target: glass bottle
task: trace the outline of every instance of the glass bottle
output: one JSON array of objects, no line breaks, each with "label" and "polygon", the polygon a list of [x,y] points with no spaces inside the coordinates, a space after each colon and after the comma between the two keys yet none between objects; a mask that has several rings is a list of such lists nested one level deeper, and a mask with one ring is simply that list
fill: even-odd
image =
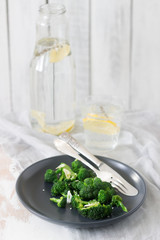
[{"label": "glass bottle", "polygon": [[39,15],[36,26],[37,36],[34,54],[31,63],[31,82],[30,86],[31,100],[31,119],[32,125],[38,127],[41,131],[57,135],[65,131],[70,131],[74,127],[75,117],[75,86],[74,65],[72,57],[71,48],[69,41],[68,24],[66,16],[66,10],[64,5],[53,3],[55,4],[46,4],[41,6],[39,10]]}]

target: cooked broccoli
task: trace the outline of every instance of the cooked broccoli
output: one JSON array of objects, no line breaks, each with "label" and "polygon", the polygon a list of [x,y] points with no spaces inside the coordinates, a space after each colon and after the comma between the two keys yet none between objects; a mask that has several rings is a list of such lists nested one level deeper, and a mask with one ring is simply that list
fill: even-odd
[{"label": "cooked broccoli", "polygon": [[87,217],[91,219],[102,219],[110,215],[112,211],[112,209],[110,205],[101,205],[98,201],[94,200],[96,199],[88,201],[83,201],[78,194],[76,194],[72,196],[72,202],[71,200],[72,206],[72,207],[77,209],[80,214],[85,217]]},{"label": "cooked broccoli", "polygon": [[78,180],[83,181],[84,181],[84,179],[91,177],[91,171],[86,168],[82,167],[81,167],[78,172],[77,176]]},{"label": "cooked broccoli", "polygon": [[78,211],[82,216],[87,217],[91,219],[97,220],[99,219],[103,219],[111,215],[112,209],[113,208],[109,205],[102,205],[97,201],[92,202],[94,203],[89,203],[88,205],[84,205],[84,207],[83,208],[79,208]]},{"label": "cooked broccoli", "polygon": [[77,191],[77,185],[79,181],[80,180],[75,180],[71,182],[70,183],[70,188],[73,190]]},{"label": "cooked broccoli", "polygon": [[84,185],[84,183],[80,190],[79,194],[82,199],[85,200],[90,200],[95,198],[94,189],[92,185]]},{"label": "cooked broccoli", "polygon": [[80,168],[83,167],[82,163],[77,159],[75,159],[71,164],[71,166],[72,170],[76,173],[78,173]]},{"label": "cooked broccoli", "polygon": [[56,198],[54,197],[50,198],[50,202],[51,201],[57,204],[57,206],[61,208],[65,208],[66,207],[66,203],[67,201],[65,197],[61,196],[60,198]]},{"label": "cooked broccoli", "polygon": [[83,182],[82,182],[78,180],[75,180],[71,182],[70,183],[71,190],[76,190],[74,191],[79,192],[83,185]]},{"label": "cooked broccoli", "polygon": [[111,184],[111,183],[104,181],[103,180],[101,189],[107,190],[109,188],[114,190],[115,191]]},{"label": "cooked broccoli", "polygon": [[76,159],[71,163],[71,167],[65,163],[61,163],[56,169],[57,170],[48,169],[45,174],[44,178],[46,182],[51,182],[54,184],[51,188],[51,196],[50,201],[56,203],[58,207],[65,207],[66,205],[71,203],[72,207],[76,209],[83,216],[95,220],[104,218],[110,216],[112,212],[112,208],[117,207],[121,207],[123,211],[127,212],[127,209],[122,202],[122,198],[118,195],[117,196],[114,189],[109,182],[103,182],[100,178],[96,177],[95,173],[91,170],[87,168],[83,167],[80,161]]},{"label": "cooked broccoli", "polygon": [[97,189],[102,189],[106,190],[108,188],[114,189],[113,188],[109,182],[102,181],[100,178],[96,177],[93,179],[93,186]]},{"label": "cooked broccoli", "polygon": [[111,196],[114,194],[114,189],[111,187],[111,189],[108,187],[106,187],[111,185],[107,185],[106,182],[102,182],[102,180],[100,178],[96,177],[94,178],[88,178],[84,179],[84,181],[82,185],[81,183],[79,194],[80,195],[82,199],[87,200],[96,199],[98,198],[98,194],[101,189],[105,189]]},{"label": "cooked broccoli", "polygon": [[80,208],[84,208],[82,207],[88,203],[88,202],[81,199],[79,195],[75,192],[74,191],[74,195],[72,197],[71,201],[72,207],[77,209]]},{"label": "cooked broccoli", "polygon": [[108,203],[108,195],[106,191],[102,189],[101,189],[98,194],[98,200],[101,204],[105,204]]},{"label": "cooked broccoli", "polygon": [[98,201],[102,204],[109,204],[111,201],[112,197],[115,192],[113,188],[109,188],[109,187],[105,190],[101,189],[98,193]]},{"label": "cooked broccoli", "polygon": [[58,180],[58,179],[56,171],[55,171],[51,169],[47,169],[45,173],[44,178],[45,182],[52,182],[52,183]]},{"label": "cooked broccoli", "polygon": [[101,179],[97,177],[96,176],[93,180],[93,185],[95,189],[99,189],[97,190],[103,189],[103,183]]},{"label": "cooked broccoli", "polygon": [[84,185],[93,185],[93,181],[94,179],[90,177],[91,178],[88,178],[84,179]]},{"label": "cooked broccoli", "polygon": [[77,178],[77,174],[73,172],[71,168],[66,164],[65,163],[61,163],[57,168],[61,174],[59,180],[59,181],[66,180],[70,180],[72,181],[76,179]]},{"label": "cooked broccoli", "polygon": [[54,196],[63,195],[61,194],[68,191],[68,187],[65,181],[59,181],[55,183],[54,183],[51,189],[51,195]]},{"label": "cooked broccoli", "polygon": [[80,191],[83,186],[84,185],[82,181],[78,181],[77,186],[78,193]]},{"label": "cooked broccoli", "polygon": [[112,196],[111,205],[114,206],[121,207],[124,212],[128,212],[127,208],[126,208],[122,202],[122,198],[118,195],[114,195]]},{"label": "cooked broccoli", "polygon": [[[97,175],[90,169],[86,169],[83,164],[77,159],[76,159],[71,163],[71,167],[74,172],[78,174],[81,169],[82,172],[85,171],[85,174],[88,174],[86,175],[90,177],[94,177]],[[81,179],[78,180],[82,180],[86,178],[85,176],[85,178],[80,176]],[[83,169],[85,168],[86,170]]]},{"label": "cooked broccoli", "polygon": [[72,196],[72,198],[71,203],[73,208],[76,208],[81,215],[85,217],[87,217],[91,219],[102,219],[110,215],[112,211],[112,207],[109,205],[101,205],[98,201],[94,199],[89,201],[86,201],[82,200],[80,196],[76,193]]},{"label": "cooked broccoli", "polygon": [[96,200],[98,197],[98,191],[99,193],[100,189],[103,189],[104,188],[103,183],[101,179],[97,177],[93,178],[89,177],[91,178],[88,178],[84,179],[83,186],[81,183],[80,191],[79,193],[82,198],[82,199],[86,200],[90,200],[95,198]]}]

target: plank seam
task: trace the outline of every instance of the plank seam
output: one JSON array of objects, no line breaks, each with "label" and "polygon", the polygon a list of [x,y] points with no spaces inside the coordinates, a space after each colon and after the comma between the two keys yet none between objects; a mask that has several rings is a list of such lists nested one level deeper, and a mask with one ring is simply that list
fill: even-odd
[{"label": "plank seam", "polygon": [[88,61],[89,67],[89,73],[88,82],[89,80],[88,93],[90,95],[92,95],[92,51],[91,53],[92,45],[91,37],[92,25],[92,13],[91,15],[92,9],[92,4],[91,0],[89,0],[89,9],[88,7],[89,11],[88,24],[88,32],[89,30],[88,37],[88,41],[89,39],[88,46],[89,44],[88,48],[89,54],[88,52],[89,56],[88,55],[89,59],[89,63]]},{"label": "plank seam", "polygon": [[132,75],[132,71],[133,69],[132,70],[133,58],[132,60],[133,55],[132,57],[133,51],[133,1],[135,0],[131,0],[130,5],[130,42],[129,57],[129,110],[132,110],[132,80],[133,82]]},{"label": "plank seam", "polygon": [[8,0],[6,0],[6,14],[7,30],[7,37],[8,53],[8,57],[9,73],[9,86],[10,102],[10,109],[12,113],[13,111],[13,102],[12,87],[12,73],[11,58],[11,50],[10,35],[10,31],[9,16],[9,5]]}]

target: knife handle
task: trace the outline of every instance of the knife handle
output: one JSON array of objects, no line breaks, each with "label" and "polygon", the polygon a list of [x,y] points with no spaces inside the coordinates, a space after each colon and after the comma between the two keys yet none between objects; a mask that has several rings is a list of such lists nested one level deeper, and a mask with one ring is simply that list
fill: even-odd
[{"label": "knife handle", "polygon": [[72,137],[69,133],[65,132],[63,133],[59,136],[59,138],[67,143],[71,146],[77,151],[87,158],[88,159],[93,163],[99,168],[102,163],[102,161],[101,161],[93,155],[90,152],[77,142],[77,140]]},{"label": "knife handle", "polygon": [[78,152],[71,147],[68,143],[61,139],[58,138],[54,140],[54,144],[55,146],[59,151],[72,157],[79,160],[80,161],[85,165],[89,167],[91,169],[96,173],[96,175],[98,174],[99,170],[98,170],[82,157],[78,154]]}]

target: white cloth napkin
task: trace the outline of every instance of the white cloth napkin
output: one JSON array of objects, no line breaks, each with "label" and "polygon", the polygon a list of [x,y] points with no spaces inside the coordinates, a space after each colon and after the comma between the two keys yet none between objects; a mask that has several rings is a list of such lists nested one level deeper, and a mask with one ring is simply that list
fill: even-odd
[{"label": "white cloth napkin", "polygon": [[[39,219],[33,215],[24,231],[30,239],[34,239],[32,235],[34,230],[33,227],[39,225],[38,229],[39,231],[36,236],[40,239],[58,239],[64,236],[66,240],[71,239],[76,240],[81,239],[85,240],[94,239],[110,239],[112,240],[117,239],[121,240],[126,239],[156,240],[160,239],[159,221],[160,217],[160,117],[150,112],[126,112],[124,118],[118,146],[114,151],[108,153],[107,156],[127,164],[137,170],[143,177],[146,183],[147,191],[145,202],[133,215],[118,223],[104,228],[92,229],[76,229],[72,230],[55,224],[51,224],[40,219]],[[56,136],[38,132],[31,128],[26,113],[16,114],[12,114],[0,118],[0,143],[12,160],[11,170],[16,177],[21,171],[34,162],[46,158],[60,154],[53,146],[53,140]],[[83,143],[83,134],[80,127],[75,129],[72,133],[76,139]],[[15,224],[15,230],[18,225]],[[43,230],[45,225],[46,231]],[[41,227],[41,223],[43,227],[42,231]],[[54,231],[54,238],[52,236]]]}]

